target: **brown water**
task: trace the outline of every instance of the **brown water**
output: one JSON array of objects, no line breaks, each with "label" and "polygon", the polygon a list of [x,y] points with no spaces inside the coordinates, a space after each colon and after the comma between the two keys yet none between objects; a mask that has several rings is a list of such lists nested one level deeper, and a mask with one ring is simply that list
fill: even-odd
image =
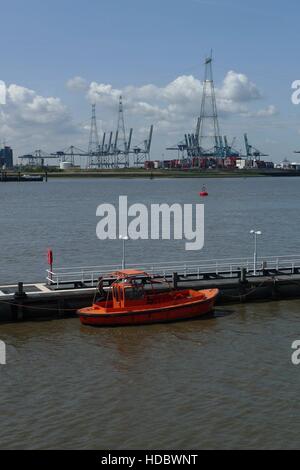
[{"label": "brown water", "polygon": [[[166,448],[299,448],[300,424],[300,367],[291,364],[291,343],[300,337],[299,325],[300,301],[289,301],[217,308],[215,318],[167,325],[110,329],[95,329],[81,327],[77,319],[13,325],[0,325],[0,340],[7,341],[7,366],[0,366],[0,448],[69,449]],[[45,252],[50,245],[54,250],[56,265],[114,264],[120,262],[122,245],[119,241],[101,242],[95,236],[97,205],[104,202],[117,202],[119,194],[128,195],[130,203],[139,202],[196,203],[203,181],[196,180],[52,180],[47,184],[11,183],[0,186],[1,195],[0,216],[1,223],[0,238],[1,253],[0,282],[43,281],[46,264]],[[299,178],[244,178],[238,179],[212,179],[206,182],[210,194],[205,203],[205,248],[199,253],[184,251],[184,241],[128,241],[127,252],[129,262],[150,261],[177,261],[235,256],[252,256],[254,243],[248,232],[255,227],[264,233],[259,239],[259,255],[297,254],[299,249]]]},{"label": "brown water", "polygon": [[78,319],[1,326],[1,337],[8,343],[8,365],[1,368],[1,411],[0,448],[51,449],[186,448],[208,449],[223,448],[298,448],[300,431],[300,368],[291,364],[291,344],[300,334],[295,326],[299,322],[300,300],[217,308],[214,317],[190,322],[142,327],[96,329],[80,326]]},{"label": "brown water", "polygon": [[160,262],[247,256],[253,256],[253,240],[249,233],[252,228],[263,231],[258,243],[258,255],[299,254],[299,218],[300,178],[259,178],[213,179],[205,180],[210,196],[204,199],[199,196],[203,181],[196,179],[125,179],[121,180],[107,179],[51,180],[47,183],[11,183],[0,186],[0,221],[6,221],[0,225],[1,262],[0,267],[0,283],[23,281],[28,282],[44,280],[47,266],[46,253],[49,247],[54,250],[54,266],[74,266],[116,264],[122,260],[122,243],[118,240],[99,241],[96,236],[96,226],[100,219],[96,217],[97,205],[104,203],[114,203],[117,207],[119,195],[128,195],[129,204],[138,203],[148,204],[157,203],[205,204],[205,244],[203,250],[197,252],[185,250],[185,240],[147,240],[127,241],[127,263],[162,261]]}]

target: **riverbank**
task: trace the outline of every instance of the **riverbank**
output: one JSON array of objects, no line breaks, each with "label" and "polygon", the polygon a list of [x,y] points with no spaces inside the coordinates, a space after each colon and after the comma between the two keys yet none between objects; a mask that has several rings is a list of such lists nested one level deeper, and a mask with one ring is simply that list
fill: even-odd
[{"label": "riverbank", "polygon": [[[93,170],[75,169],[65,171],[59,170],[49,170],[45,171],[29,169],[25,170],[35,175],[47,175],[48,178],[131,178],[214,178],[237,178],[260,177],[293,177],[300,176],[300,171],[292,170],[270,169],[260,169],[242,170],[236,169],[232,170],[220,169],[213,170],[193,169],[182,170],[176,169],[161,169],[147,170],[140,168],[130,168],[126,169],[97,169]],[[9,174],[13,177],[14,173]]]}]

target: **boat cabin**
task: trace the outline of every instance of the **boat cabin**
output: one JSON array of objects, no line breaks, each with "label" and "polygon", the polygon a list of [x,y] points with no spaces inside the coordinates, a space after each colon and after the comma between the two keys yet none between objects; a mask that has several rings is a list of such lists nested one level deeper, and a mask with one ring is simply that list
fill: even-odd
[{"label": "boat cabin", "polygon": [[[122,308],[149,303],[152,292],[151,292],[151,286],[153,290],[153,281],[149,275],[143,271],[127,270],[123,270],[114,274],[117,274],[117,280],[112,285],[111,291],[112,293],[112,303],[113,308]],[[150,288],[145,289],[146,285]]]},{"label": "boat cabin", "polygon": [[[122,309],[131,308],[136,306],[147,305],[154,303],[159,303],[168,301],[173,294],[171,292],[170,285],[161,280],[154,280],[147,272],[136,270],[122,270],[111,274],[109,278],[101,278],[97,289],[101,297],[95,303],[99,305],[103,305],[107,308],[112,309]],[[107,281],[110,287],[109,292],[105,290],[103,286]],[[109,281],[110,277],[112,280],[110,283]]]}]

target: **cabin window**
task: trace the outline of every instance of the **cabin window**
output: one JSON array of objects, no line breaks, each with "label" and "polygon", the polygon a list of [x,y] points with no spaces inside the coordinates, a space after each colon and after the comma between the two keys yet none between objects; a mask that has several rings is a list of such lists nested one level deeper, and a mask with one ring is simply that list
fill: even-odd
[{"label": "cabin window", "polygon": [[136,300],[140,299],[144,297],[144,293],[143,289],[131,288],[127,288],[125,291],[125,298],[128,300]]}]

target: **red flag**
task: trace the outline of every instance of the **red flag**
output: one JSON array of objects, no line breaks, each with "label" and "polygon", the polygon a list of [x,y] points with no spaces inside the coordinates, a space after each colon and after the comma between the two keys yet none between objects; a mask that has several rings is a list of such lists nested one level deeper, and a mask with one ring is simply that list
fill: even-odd
[{"label": "red flag", "polygon": [[47,257],[48,259],[48,263],[51,267],[53,263],[53,253],[51,249],[48,249]]}]

